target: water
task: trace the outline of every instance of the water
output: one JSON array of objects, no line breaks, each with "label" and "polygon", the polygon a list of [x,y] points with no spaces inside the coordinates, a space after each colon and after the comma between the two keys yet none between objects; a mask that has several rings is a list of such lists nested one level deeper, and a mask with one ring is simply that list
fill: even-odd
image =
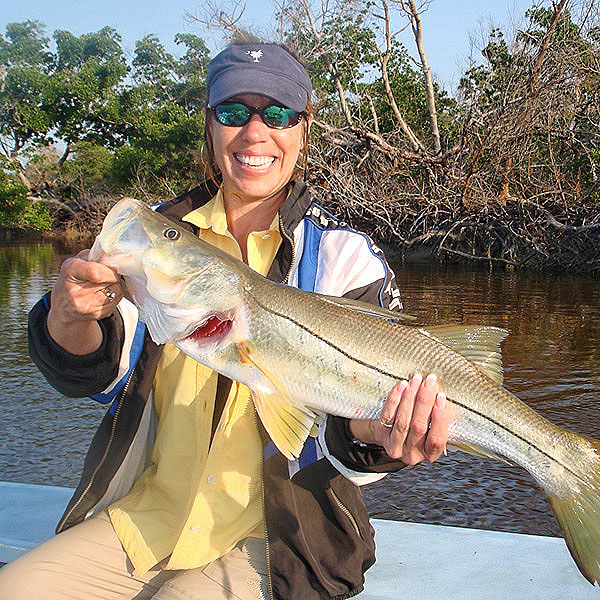
[{"label": "water", "polygon": [[82,467],[85,450],[106,408],[90,400],[66,398],[54,390],[45,380],[30,360],[27,351],[27,313],[36,301],[51,288],[67,252],[49,243],[0,245],[0,372],[0,415],[0,480],[73,486]]},{"label": "water", "polygon": [[[600,281],[564,275],[497,273],[471,268],[396,265],[396,272],[406,311],[418,317],[422,323],[439,324],[447,322],[496,325],[511,331],[503,346],[506,387],[557,424],[600,438],[599,406],[600,376]],[[105,410],[91,400],[64,398],[47,384],[27,357],[26,322],[28,309],[50,287],[67,252],[48,243],[0,246],[0,379],[3,385],[0,394],[0,480],[75,486],[88,443]],[[376,517],[550,535],[560,534],[546,499],[523,469],[454,451],[438,462],[405,469],[364,490],[371,514]]]}]

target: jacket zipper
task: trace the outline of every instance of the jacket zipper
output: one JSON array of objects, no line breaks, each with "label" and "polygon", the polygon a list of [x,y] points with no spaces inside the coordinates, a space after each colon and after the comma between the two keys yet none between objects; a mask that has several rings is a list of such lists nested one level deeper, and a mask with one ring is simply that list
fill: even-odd
[{"label": "jacket zipper", "polygon": [[76,509],[90,489],[98,472],[103,465],[107,457],[113,441],[116,429],[116,427],[123,400],[133,376],[134,370],[132,370],[118,398],[118,405],[114,416],[110,435],[103,455],[101,460],[96,467],[92,475],[88,484],[77,501],[63,518],[58,525],[57,530],[61,531],[64,524],[70,517],[74,511]]},{"label": "jacket zipper", "polygon": [[269,600],[274,600],[273,588],[271,572],[270,551],[268,531],[266,520],[265,501],[264,476],[264,463],[263,466],[263,477],[261,482],[262,494],[263,512],[264,524],[265,542],[266,562],[266,566],[268,582],[268,590]]},{"label": "jacket zipper", "polygon": [[346,515],[353,527],[357,535],[362,538],[358,525],[355,518],[352,514],[350,510],[345,506],[336,494],[332,488],[330,488],[331,495],[338,506],[342,512]]},{"label": "jacket zipper", "polygon": [[283,224],[282,218],[280,214],[279,217],[279,224],[282,235],[290,244],[292,252],[290,263],[286,274],[281,283],[289,284],[289,276],[291,272],[293,265],[295,261],[295,245],[292,239],[287,232]]},{"label": "jacket zipper", "polygon": [[[270,551],[268,531],[266,517],[265,489],[264,482],[264,448],[263,451],[263,458],[261,468],[262,472],[261,483],[261,490],[264,526],[265,542],[266,565],[268,584],[268,590],[269,600],[274,600],[272,580],[271,572]],[[256,409],[253,410],[253,415],[256,428],[260,431],[260,428],[256,411]]]}]

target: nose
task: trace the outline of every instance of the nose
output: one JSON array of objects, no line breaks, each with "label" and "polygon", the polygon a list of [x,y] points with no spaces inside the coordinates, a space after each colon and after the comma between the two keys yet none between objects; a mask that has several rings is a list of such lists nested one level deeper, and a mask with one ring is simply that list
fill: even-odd
[{"label": "nose", "polygon": [[243,135],[246,140],[254,142],[264,141],[268,136],[268,127],[263,121],[260,115],[255,114],[251,116],[249,121],[243,128]]}]

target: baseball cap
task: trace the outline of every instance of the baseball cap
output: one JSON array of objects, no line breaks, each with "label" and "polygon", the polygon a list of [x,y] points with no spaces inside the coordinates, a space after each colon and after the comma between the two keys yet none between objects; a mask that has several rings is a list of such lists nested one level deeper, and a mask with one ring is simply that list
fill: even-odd
[{"label": "baseball cap", "polygon": [[312,90],[312,86],[307,72],[303,65],[285,49],[275,44],[254,43],[254,44],[233,45],[222,51],[209,62],[207,79],[208,105],[212,107],[239,94],[260,94],[271,98],[280,104],[299,112],[305,109]]}]

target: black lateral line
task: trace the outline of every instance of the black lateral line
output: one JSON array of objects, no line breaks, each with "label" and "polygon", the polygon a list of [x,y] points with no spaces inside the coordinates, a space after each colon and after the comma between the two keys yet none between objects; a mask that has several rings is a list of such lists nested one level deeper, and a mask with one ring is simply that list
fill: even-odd
[{"label": "black lateral line", "polygon": [[[267,311],[288,321],[319,339],[352,361],[365,367],[372,369],[381,374],[390,377],[394,379],[398,379],[398,375],[391,373],[371,364],[360,360],[350,354],[332,342],[315,332],[307,326],[286,314],[276,311],[260,302],[256,297],[247,290],[247,294],[251,296],[253,300],[258,306]],[[535,449],[541,454],[559,465],[579,479],[580,476],[567,466],[540,448],[531,444],[528,439],[522,436],[501,423],[494,421],[488,416],[454,399],[448,398],[451,403],[492,423],[509,434]]]}]

